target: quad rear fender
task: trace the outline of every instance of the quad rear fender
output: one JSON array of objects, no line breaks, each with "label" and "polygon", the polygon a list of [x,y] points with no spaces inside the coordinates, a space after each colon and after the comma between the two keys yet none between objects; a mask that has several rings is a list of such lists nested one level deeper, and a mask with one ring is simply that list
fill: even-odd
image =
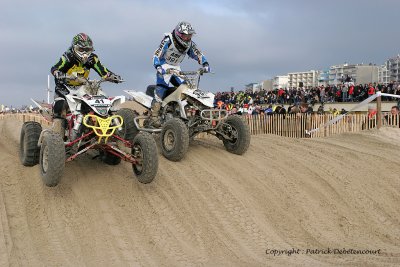
[{"label": "quad rear fender", "polygon": [[126,100],[125,96],[115,96],[115,97],[111,99],[111,106],[110,111],[114,112],[115,111],[119,110],[121,104],[125,102]]},{"label": "quad rear fender", "polygon": [[121,104],[125,102],[126,100],[125,96],[115,96],[111,101],[113,106]]},{"label": "quad rear fender", "polygon": [[148,95],[143,92],[139,92],[130,90],[124,90],[124,92],[131,96],[134,100],[145,107],[150,109],[151,108],[151,104],[153,99],[152,97]]}]

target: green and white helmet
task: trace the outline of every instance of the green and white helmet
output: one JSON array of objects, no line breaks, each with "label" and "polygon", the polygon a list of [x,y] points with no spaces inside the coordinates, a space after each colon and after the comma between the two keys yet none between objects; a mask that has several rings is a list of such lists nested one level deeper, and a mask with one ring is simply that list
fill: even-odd
[{"label": "green and white helmet", "polygon": [[80,62],[85,63],[86,63],[89,57],[94,50],[93,47],[93,43],[91,39],[87,34],[83,33],[80,33],[73,37],[73,38],[71,46],[72,46],[72,50],[74,54]]},{"label": "green and white helmet", "polygon": [[175,37],[179,43],[181,45],[186,48],[190,47],[192,35],[196,33],[189,22],[181,21],[183,22],[179,22],[177,26],[175,27],[174,32]]}]

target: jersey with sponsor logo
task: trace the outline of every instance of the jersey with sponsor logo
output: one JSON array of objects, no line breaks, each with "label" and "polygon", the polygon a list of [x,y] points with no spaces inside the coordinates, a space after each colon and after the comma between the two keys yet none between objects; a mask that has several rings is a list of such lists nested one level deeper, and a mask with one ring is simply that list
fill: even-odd
[{"label": "jersey with sponsor logo", "polygon": [[171,33],[166,33],[165,36],[157,50],[155,52],[153,58],[153,64],[155,68],[164,64],[170,64],[168,65],[178,66],[183,60],[186,55],[195,60],[200,64],[207,62],[206,58],[201,51],[197,48],[196,44],[192,41],[188,48],[182,52],[179,51],[175,44],[173,40],[174,40]]},{"label": "jersey with sponsor logo", "polygon": [[[84,64],[80,62],[74,57],[73,53],[70,48],[63,54],[59,60],[55,65],[51,67],[51,73],[53,74],[55,70],[58,70],[69,75],[73,75],[75,76],[88,78],[90,69],[94,69],[101,77],[105,76],[109,71],[106,67],[102,65],[97,55],[93,53],[89,56],[88,61]],[[75,83],[77,82],[70,81],[68,85],[79,85]],[[56,81],[57,84],[60,81]]]}]

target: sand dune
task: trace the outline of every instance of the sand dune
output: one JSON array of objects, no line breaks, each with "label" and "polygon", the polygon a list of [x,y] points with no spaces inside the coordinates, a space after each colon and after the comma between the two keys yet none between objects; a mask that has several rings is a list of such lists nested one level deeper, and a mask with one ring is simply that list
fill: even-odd
[{"label": "sand dune", "polygon": [[[346,134],[324,139],[291,139],[268,135],[253,136],[249,150],[242,157],[225,152],[221,142],[213,138],[196,140],[191,144],[188,154],[180,163],[169,162],[160,155],[159,173],[152,184],[143,185],[135,179],[130,165],[124,162],[117,166],[109,166],[85,156],[66,164],[65,175],[56,188],[45,187],[41,180],[38,167],[25,167],[20,164],[18,156],[19,134],[22,123],[10,119],[0,120],[0,266],[276,266],[393,266],[400,263],[400,130],[387,128],[356,134]],[[351,250],[369,250],[369,254],[351,254]],[[348,254],[340,254],[336,249],[347,250]]]}]

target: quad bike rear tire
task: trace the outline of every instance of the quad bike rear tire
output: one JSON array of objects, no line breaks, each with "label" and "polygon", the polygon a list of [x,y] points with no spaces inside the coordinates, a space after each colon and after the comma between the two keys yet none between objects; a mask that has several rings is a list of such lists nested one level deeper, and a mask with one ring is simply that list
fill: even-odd
[{"label": "quad bike rear tire", "polygon": [[46,186],[53,187],[57,185],[62,177],[65,165],[65,148],[63,140],[59,134],[52,131],[49,131],[44,134],[41,146],[40,153],[40,159],[39,161],[42,179]]},{"label": "quad bike rear tire", "polygon": [[20,142],[19,155],[21,162],[24,166],[34,166],[39,163],[40,147],[38,146],[38,142],[40,135],[42,131],[42,127],[40,123],[32,121],[28,121],[23,124],[21,129],[20,138]]},{"label": "quad bike rear tire", "polygon": [[139,182],[144,184],[151,183],[154,179],[157,173],[158,169],[158,157],[157,146],[155,141],[151,134],[145,132],[141,132],[137,135],[133,141],[132,152],[133,157],[139,162],[136,164],[132,164],[133,171],[137,178]]},{"label": "quad bike rear tire", "polygon": [[242,118],[237,115],[233,115],[228,117],[224,123],[230,125],[231,131],[226,133],[227,135],[232,137],[234,140],[223,139],[223,143],[227,151],[234,154],[240,155],[244,154],[247,150],[249,146],[250,142],[250,131],[248,126]]},{"label": "quad bike rear tire", "polygon": [[189,132],[187,127],[181,119],[177,118],[174,118],[169,120],[163,125],[160,137],[161,147],[162,153],[164,157],[171,161],[176,162],[182,160],[186,153],[188,149],[189,145]]}]

